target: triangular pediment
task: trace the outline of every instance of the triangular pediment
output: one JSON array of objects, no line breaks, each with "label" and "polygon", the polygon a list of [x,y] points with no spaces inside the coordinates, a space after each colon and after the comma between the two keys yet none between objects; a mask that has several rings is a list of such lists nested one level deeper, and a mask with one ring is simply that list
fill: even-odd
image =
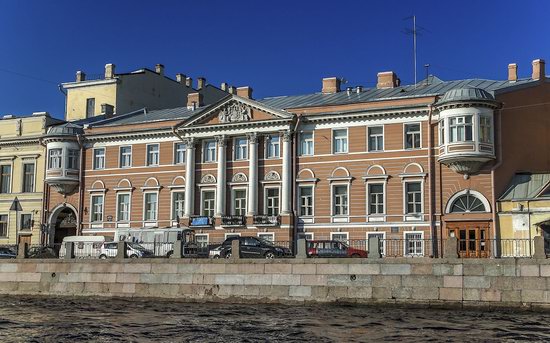
[{"label": "triangular pediment", "polygon": [[182,126],[184,127],[206,125],[220,125],[238,123],[247,123],[259,121],[267,121],[277,119],[292,119],[293,115],[287,112],[268,107],[254,100],[232,95],[198,114],[188,119]]}]

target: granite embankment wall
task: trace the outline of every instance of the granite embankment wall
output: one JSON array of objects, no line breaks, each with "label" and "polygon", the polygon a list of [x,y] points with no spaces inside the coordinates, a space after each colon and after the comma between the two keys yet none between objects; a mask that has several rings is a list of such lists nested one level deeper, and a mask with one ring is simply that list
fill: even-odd
[{"label": "granite embankment wall", "polygon": [[393,259],[296,259],[274,260],[194,260],[190,259],[96,260],[35,260],[25,259],[0,262],[0,294],[140,297],[175,298],[179,300],[233,302],[249,301],[260,302],[330,302],[397,303],[413,305],[443,305],[528,307],[550,309],[550,259],[454,259],[397,258]]}]

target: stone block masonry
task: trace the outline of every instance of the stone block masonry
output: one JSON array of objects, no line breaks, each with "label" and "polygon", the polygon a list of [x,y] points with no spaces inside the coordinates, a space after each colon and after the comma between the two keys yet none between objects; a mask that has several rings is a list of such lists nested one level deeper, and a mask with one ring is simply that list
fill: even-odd
[{"label": "stone block masonry", "polygon": [[107,260],[13,260],[0,262],[0,294],[75,296],[148,297],[176,299],[184,301],[239,302],[322,302],[387,303],[406,305],[520,307],[550,310],[550,259],[471,259],[387,258],[383,259],[291,259],[269,260],[232,259],[224,260],[165,259]]}]

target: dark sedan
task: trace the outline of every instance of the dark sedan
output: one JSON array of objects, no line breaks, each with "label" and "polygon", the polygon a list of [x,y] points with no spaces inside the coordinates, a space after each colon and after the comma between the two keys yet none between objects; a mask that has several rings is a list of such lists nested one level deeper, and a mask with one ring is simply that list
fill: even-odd
[{"label": "dark sedan", "polygon": [[16,258],[17,256],[16,252],[11,248],[9,247],[0,247],[0,259],[7,259]]},{"label": "dark sedan", "polygon": [[222,248],[220,254],[221,257],[228,258],[232,256],[231,245],[234,240],[240,240],[240,257],[245,258],[263,258],[270,259],[284,257],[288,257],[292,255],[290,249],[283,247],[274,245],[272,242],[256,237],[232,237],[225,240],[222,244]]}]

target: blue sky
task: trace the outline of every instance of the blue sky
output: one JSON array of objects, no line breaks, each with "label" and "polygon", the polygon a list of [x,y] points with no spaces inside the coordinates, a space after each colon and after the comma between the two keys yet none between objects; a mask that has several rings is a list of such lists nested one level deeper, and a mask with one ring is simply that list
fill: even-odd
[{"label": "blue sky", "polygon": [[40,1],[0,0],[0,114],[26,115],[34,111],[47,111],[60,118],[64,110],[64,98],[56,84],[74,80],[76,70],[82,70],[89,74],[101,74],[106,63],[115,63],[119,73],[163,63],[167,75],[174,76],[178,71],[192,77],[205,76],[210,83],[217,85],[224,81],[236,86],[252,85],[255,98],[287,94],[299,94],[320,91],[322,77],[337,76],[347,78],[349,86],[362,85],[369,88],[375,84],[377,71],[394,70],[405,84],[414,80],[412,60],[412,38],[402,32],[411,26],[411,21],[403,19],[415,13],[418,25],[426,29],[418,39],[418,77],[425,75],[423,64],[430,63],[430,72],[445,80],[476,77],[491,79],[506,79],[508,63],[518,62],[520,76],[530,76],[532,59],[542,58],[550,62],[550,1],[541,0],[505,1],[398,1],[394,0],[378,1],[225,1],[221,0],[181,1],[108,1],[98,0],[60,1]]}]

